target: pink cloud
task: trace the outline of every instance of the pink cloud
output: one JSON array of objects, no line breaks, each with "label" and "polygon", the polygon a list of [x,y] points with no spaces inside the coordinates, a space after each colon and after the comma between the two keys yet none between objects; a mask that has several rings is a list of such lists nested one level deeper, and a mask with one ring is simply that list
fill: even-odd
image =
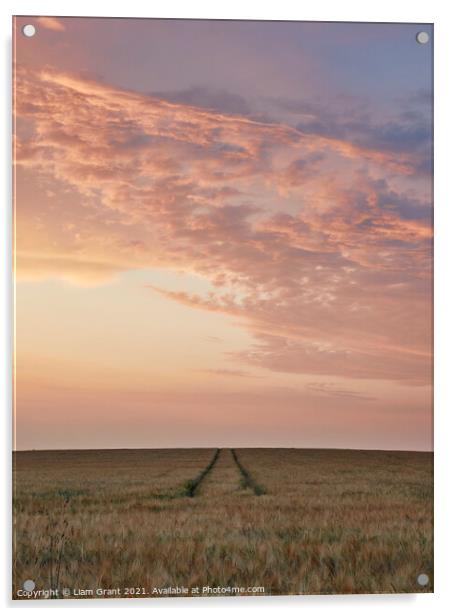
[{"label": "pink cloud", "polygon": [[50,183],[74,196],[72,208],[56,210],[44,205],[41,214],[45,231],[18,233],[18,274],[49,275],[53,272],[71,279],[100,278],[134,267],[176,267],[200,274],[210,281],[212,290],[203,296],[157,289],[168,298],[198,308],[226,313],[253,333],[257,344],[239,356],[242,361],[280,372],[398,380],[417,384],[430,382],[431,332],[429,327],[431,258],[431,205],[401,191],[395,180],[412,172],[416,161],[389,150],[367,147],[334,136],[312,135],[284,124],[260,122],[238,114],[229,114],[123,90],[94,80],[47,69],[39,74],[17,71],[17,163],[20,172]]},{"label": "pink cloud", "polygon": [[65,31],[66,29],[65,25],[61,22],[58,18],[50,16],[43,16],[35,18],[39,25],[47,29],[59,32]]}]

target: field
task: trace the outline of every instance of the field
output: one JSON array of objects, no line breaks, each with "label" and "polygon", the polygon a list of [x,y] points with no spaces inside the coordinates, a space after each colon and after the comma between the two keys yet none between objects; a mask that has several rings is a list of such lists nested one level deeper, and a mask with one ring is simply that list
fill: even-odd
[{"label": "field", "polygon": [[[70,589],[70,597],[123,596],[166,596],[178,593],[196,595],[229,594],[301,594],[433,592],[433,454],[416,452],[288,449],[167,449],[159,450],[41,451],[15,452],[13,462],[14,475],[13,598],[30,598],[30,594],[17,595],[26,580],[34,580],[37,591]],[[430,577],[424,587],[416,581],[423,572]]]}]

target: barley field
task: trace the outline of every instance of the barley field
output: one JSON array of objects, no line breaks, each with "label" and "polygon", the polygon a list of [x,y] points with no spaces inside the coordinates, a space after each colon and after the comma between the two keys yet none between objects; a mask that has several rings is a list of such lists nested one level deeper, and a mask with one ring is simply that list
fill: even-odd
[{"label": "barley field", "polygon": [[[433,592],[433,454],[421,452],[287,449],[156,449],[152,450],[37,451],[14,452],[13,545],[13,574],[12,595],[14,599],[49,598],[152,597],[180,595],[203,596],[238,594],[308,594]],[[34,592],[23,592],[25,579],[34,581]],[[428,582],[420,586],[418,575],[427,574]]]}]

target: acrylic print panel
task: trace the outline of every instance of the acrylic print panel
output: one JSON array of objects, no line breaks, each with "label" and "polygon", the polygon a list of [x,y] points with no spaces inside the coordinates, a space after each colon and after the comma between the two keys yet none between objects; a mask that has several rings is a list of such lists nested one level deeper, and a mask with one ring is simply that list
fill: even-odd
[{"label": "acrylic print panel", "polygon": [[[432,26],[427,24],[331,23],[34,17],[17,17],[14,22],[15,400],[13,595],[15,599],[248,595],[433,592],[432,500]],[[34,25],[34,36],[24,36],[23,26]]]}]

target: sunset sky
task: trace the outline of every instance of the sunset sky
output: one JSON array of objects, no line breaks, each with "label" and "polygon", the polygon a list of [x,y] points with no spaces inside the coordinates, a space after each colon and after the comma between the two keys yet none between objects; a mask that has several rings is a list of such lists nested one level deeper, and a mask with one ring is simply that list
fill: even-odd
[{"label": "sunset sky", "polygon": [[[54,18],[19,17],[15,21],[15,272],[16,276],[15,411],[17,449],[232,446],[319,447],[432,450],[432,42],[421,46],[414,38],[420,29],[434,36],[430,25]],[[21,27],[32,22],[38,31],[32,39],[22,35]]]}]

